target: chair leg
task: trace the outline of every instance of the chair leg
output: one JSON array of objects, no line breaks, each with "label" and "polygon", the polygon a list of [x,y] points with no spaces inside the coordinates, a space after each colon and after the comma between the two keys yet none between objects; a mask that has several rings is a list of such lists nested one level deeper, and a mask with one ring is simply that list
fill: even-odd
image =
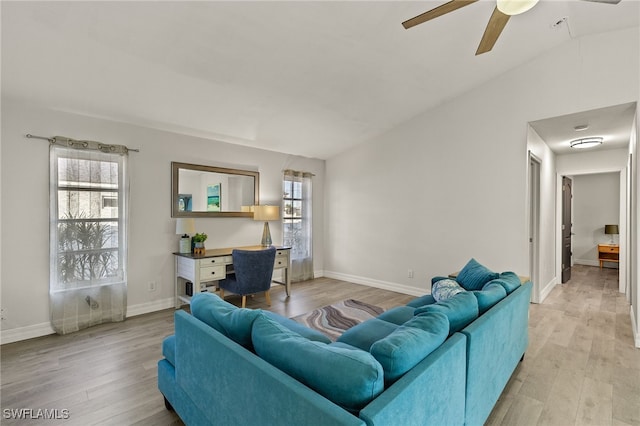
[{"label": "chair leg", "polygon": [[241,307],[244,308],[246,307],[246,295],[244,295],[243,294],[242,299]]},{"label": "chair leg", "polygon": [[222,288],[220,288],[219,295],[220,298],[224,300],[224,289]]},{"label": "chair leg", "polygon": [[270,290],[266,290],[265,293],[265,298],[268,306],[272,306],[271,305]]}]

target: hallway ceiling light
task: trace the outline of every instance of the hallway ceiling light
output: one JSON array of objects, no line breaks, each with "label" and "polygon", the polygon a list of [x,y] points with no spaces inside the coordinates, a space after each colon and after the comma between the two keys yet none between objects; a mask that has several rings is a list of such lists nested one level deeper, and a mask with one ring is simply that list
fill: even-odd
[{"label": "hallway ceiling light", "polygon": [[600,145],[603,141],[603,137],[592,137],[588,138],[577,139],[570,142],[570,148],[582,149],[591,148]]}]

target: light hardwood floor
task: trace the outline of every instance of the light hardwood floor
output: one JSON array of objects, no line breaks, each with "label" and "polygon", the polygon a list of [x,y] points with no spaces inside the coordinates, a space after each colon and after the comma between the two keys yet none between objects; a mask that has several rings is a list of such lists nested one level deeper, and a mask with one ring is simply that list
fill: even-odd
[{"label": "light hardwood floor", "polygon": [[[520,364],[488,421],[492,425],[525,425],[529,424],[560,425],[640,425],[640,350],[633,348],[628,304],[617,292],[617,280],[613,271],[589,267],[576,267],[570,284],[556,287],[543,305],[531,305],[530,346],[524,361]],[[163,337],[173,333],[173,309],[127,319],[122,323],[102,325],[64,336],[54,335],[1,346],[1,408],[69,409],[69,419],[64,421],[16,421],[0,418],[1,424],[144,425],[182,425],[175,413],[166,410],[156,384],[156,363],[161,357],[160,343]],[[324,278],[293,284],[293,297],[287,299],[280,285],[272,290],[272,311],[291,317],[340,300],[351,298],[387,308],[406,303],[411,296]],[[249,308],[267,308],[263,296],[259,295],[247,301]]]}]

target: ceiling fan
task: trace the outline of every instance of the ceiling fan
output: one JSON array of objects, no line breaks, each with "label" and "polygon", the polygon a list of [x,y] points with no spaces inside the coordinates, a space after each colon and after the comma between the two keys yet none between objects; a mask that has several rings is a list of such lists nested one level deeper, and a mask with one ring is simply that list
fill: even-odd
[{"label": "ceiling fan", "polygon": [[[496,0],[496,6],[491,16],[475,55],[486,53],[492,49],[511,16],[523,13],[534,7],[539,0]],[[452,0],[444,4],[407,20],[402,23],[406,30],[420,24],[474,3],[479,0]],[[622,0],[583,0],[600,3],[617,4]]]}]

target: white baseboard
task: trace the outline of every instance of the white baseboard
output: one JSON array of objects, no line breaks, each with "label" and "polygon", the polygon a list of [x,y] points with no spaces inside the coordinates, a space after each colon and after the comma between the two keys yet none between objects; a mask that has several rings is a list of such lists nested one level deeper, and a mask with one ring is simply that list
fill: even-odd
[{"label": "white baseboard", "polygon": [[550,281],[545,285],[545,286],[540,289],[540,299],[538,303],[543,303],[544,301],[548,296],[556,285],[557,281],[556,277],[555,277]]},{"label": "white baseboard", "polygon": [[415,296],[423,296],[431,291],[428,289],[423,289],[396,283],[389,282],[363,277],[351,275],[330,271],[324,271],[323,276],[329,278],[341,280],[349,282],[392,291]]},{"label": "white baseboard", "polygon": [[573,264],[591,266],[595,266],[599,267],[599,265],[600,265],[598,260],[586,259],[574,259]]},{"label": "white baseboard", "polygon": [[[38,337],[54,334],[56,333],[49,322],[37,324],[22,327],[14,328],[0,331],[0,345],[6,344]],[[169,298],[148,302],[127,307],[127,317],[131,317],[166,309],[174,307],[175,299],[173,297]]]},{"label": "white baseboard", "polygon": [[172,296],[171,298],[162,299],[135,305],[129,306],[127,309],[127,317],[131,317],[162,310],[171,308],[175,306],[175,300]]},{"label": "white baseboard", "polygon": [[636,348],[640,348],[640,332],[638,320],[639,319],[635,318],[634,307],[630,305],[630,316],[631,320],[632,332],[634,336],[634,343]]},{"label": "white baseboard", "polygon": [[0,343],[1,345],[43,336],[56,333],[55,332],[48,321],[47,323],[36,324],[23,327],[9,329],[0,331]]}]

